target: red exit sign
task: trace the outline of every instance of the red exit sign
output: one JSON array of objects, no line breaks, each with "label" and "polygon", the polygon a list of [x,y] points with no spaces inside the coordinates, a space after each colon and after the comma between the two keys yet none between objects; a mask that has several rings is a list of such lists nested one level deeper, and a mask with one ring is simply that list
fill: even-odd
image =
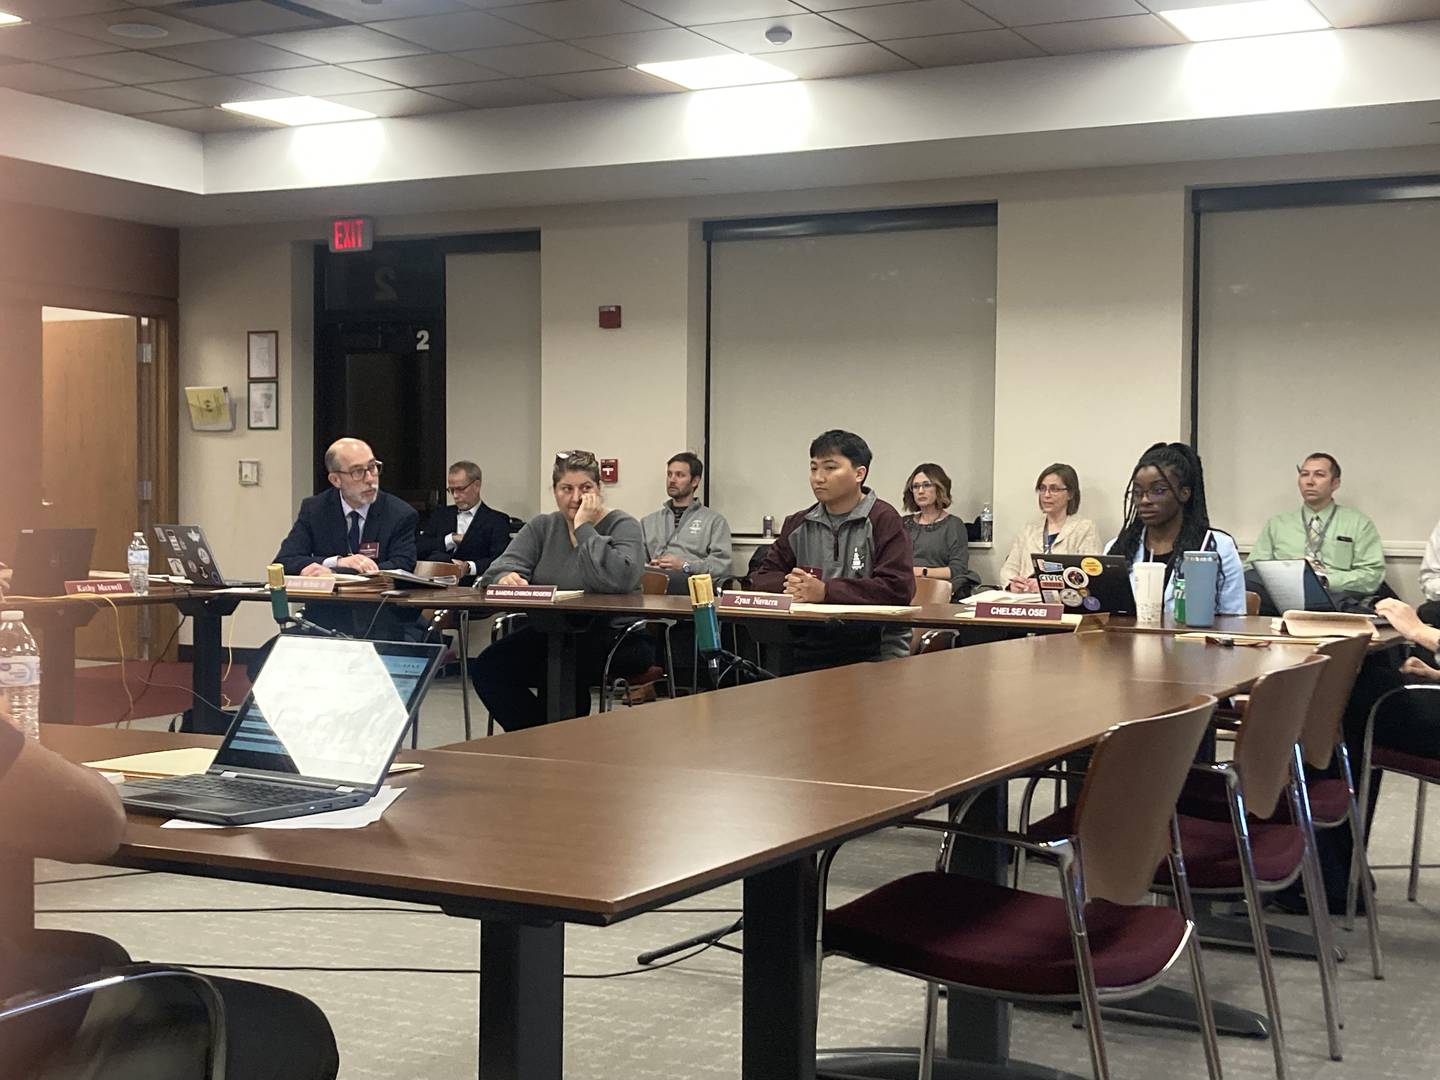
[{"label": "red exit sign", "polygon": [[333,219],[329,237],[329,250],[334,253],[362,252],[372,250],[374,241],[373,220],[365,217]]}]

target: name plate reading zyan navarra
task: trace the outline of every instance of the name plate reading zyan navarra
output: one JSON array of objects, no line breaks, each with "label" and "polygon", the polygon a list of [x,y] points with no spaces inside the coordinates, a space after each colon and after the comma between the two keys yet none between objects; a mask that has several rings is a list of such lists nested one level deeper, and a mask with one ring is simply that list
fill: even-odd
[{"label": "name plate reading zyan navarra", "polygon": [[1058,604],[1043,604],[991,602],[977,604],[975,613],[977,618],[1000,618],[1040,622],[1055,622],[1060,620],[1065,612],[1063,606]]},{"label": "name plate reading zyan navarra", "polygon": [[336,577],[330,574],[323,575],[284,575],[284,587],[287,593],[319,595],[334,593],[336,586]]},{"label": "name plate reading zyan navarra", "polygon": [[583,590],[560,590],[554,585],[526,584],[528,585],[490,585],[485,588],[485,599],[497,601],[528,601],[538,603],[553,603],[559,600],[571,599],[585,595]]},{"label": "name plate reading zyan navarra", "polygon": [[86,580],[65,581],[64,586],[66,595],[128,595],[134,593],[133,585],[129,580],[101,579],[84,579]]},{"label": "name plate reading zyan navarra", "polygon": [[743,591],[727,591],[720,596],[718,604],[719,608],[740,609],[783,612],[790,610],[794,598],[787,594],[778,594]]}]

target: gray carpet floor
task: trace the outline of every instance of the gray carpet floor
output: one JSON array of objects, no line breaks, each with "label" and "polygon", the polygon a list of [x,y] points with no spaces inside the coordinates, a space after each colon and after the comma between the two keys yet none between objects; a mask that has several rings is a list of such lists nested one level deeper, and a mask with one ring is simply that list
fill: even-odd
[{"label": "gray carpet floor", "polygon": [[[190,965],[291,988],[317,1001],[335,1027],[345,1080],[463,1080],[476,1074],[478,928],[427,909],[323,894],[120,870],[42,863],[36,868],[40,925],[96,931],[119,939],[137,958]],[[570,927],[567,932],[565,1075],[596,1080],[739,1076],[740,958],[714,949],[669,967],[632,974],[637,953],[738,918],[739,886],[735,884],[605,929]],[[1440,869],[1423,874],[1418,904],[1405,902],[1405,870],[1414,806],[1414,784],[1388,778],[1372,843],[1388,978],[1371,980],[1363,920],[1338,940],[1353,956],[1339,967],[1345,1016],[1345,1061],[1330,1061],[1314,962],[1276,959],[1292,1076],[1299,1078],[1426,1078],[1440,1076],[1440,940]],[[914,1045],[919,1034],[923,990],[916,982],[836,958],[825,965],[819,1032],[821,1046]],[[831,898],[840,902],[891,878],[933,864],[935,841],[925,834],[891,830],[847,844],[832,871]],[[1194,1034],[1111,1022],[1105,1028],[1114,1077],[1204,1077],[1204,1057]],[[1012,1045],[1017,1058],[1089,1076],[1084,1036],[1060,1013],[1016,1009]],[[1216,999],[1259,1010],[1263,1005],[1252,955],[1208,949],[1204,962]],[[437,682],[425,707],[422,745],[441,745],[462,738],[458,679]],[[1228,1037],[1221,1042],[1227,1077],[1260,1080],[1274,1075],[1269,1043]],[[1035,868],[1029,884],[1049,890],[1048,872]],[[1181,964],[1170,981],[1183,988],[1188,978]]]}]

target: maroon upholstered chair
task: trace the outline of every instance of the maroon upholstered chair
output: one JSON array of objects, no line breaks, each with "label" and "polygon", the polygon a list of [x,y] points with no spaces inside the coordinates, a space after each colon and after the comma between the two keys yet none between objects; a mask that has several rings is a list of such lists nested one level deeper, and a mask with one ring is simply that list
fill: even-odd
[{"label": "maroon upholstered chair", "polygon": [[[1398,687],[1377,698],[1367,718],[1362,754],[1359,806],[1368,808],[1374,773],[1383,770],[1410,777],[1418,781],[1416,808],[1406,900],[1413,903],[1417,898],[1424,821],[1428,786],[1440,783],[1440,759],[1411,754],[1374,745],[1374,724],[1379,711],[1393,698],[1409,695],[1440,693],[1440,687],[1431,683]],[[1361,857],[1352,858],[1350,881],[1347,892],[1347,919],[1353,921],[1356,901],[1357,881],[1362,889],[1369,886],[1368,858],[1364,865],[1365,873],[1361,874]],[[1373,890],[1366,892],[1367,914],[1374,908]],[[1357,839],[1355,846],[1358,857],[1365,853],[1363,841]]]},{"label": "maroon upholstered chair", "polygon": [[[931,1077],[939,984],[1004,999],[1079,1004],[1084,1018],[1095,1077],[1109,1076],[1100,1017],[1101,1002],[1146,992],[1184,952],[1189,956],[1210,1077],[1220,1077],[1219,1057],[1174,814],[1175,802],[1216,703],[1204,696],[1176,713],[1117,725],[1100,737],[1068,833],[1041,841],[1010,834],[978,834],[951,824],[917,819],[906,826],[945,832],[947,839],[936,871],[908,875],[823,915],[821,955],[841,955],[924,980],[926,999],[919,1076]],[[996,840],[1055,863],[1062,883],[1060,897],[1037,894],[945,872],[951,841],[957,835]],[[1178,909],[1145,904],[1158,865],[1166,863],[1177,886]]]}]

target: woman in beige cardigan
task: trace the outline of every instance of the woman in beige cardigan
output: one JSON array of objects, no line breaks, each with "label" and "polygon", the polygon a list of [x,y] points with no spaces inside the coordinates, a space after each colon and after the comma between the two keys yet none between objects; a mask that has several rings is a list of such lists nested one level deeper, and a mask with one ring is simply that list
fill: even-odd
[{"label": "woman in beige cardigan", "polygon": [[1016,539],[1002,568],[1001,579],[1009,590],[1015,592],[1036,592],[1038,587],[1033,574],[1031,555],[1036,553],[1097,554],[1103,550],[1095,526],[1089,519],[1075,517],[1082,499],[1076,471],[1068,464],[1056,463],[1044,469],[1037,480],[1035,489],[1042,518],[1028,523]]}]

